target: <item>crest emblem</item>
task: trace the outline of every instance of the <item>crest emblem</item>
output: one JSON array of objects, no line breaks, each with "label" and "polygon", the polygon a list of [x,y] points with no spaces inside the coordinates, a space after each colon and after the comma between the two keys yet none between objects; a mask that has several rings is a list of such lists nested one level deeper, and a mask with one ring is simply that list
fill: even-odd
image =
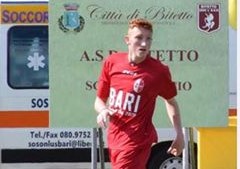
[{"label": "crest emblem", "polygon": [[80,32],[83,28],[85,23],[84,19],[78,12],[79,5],[75,3],[71,3],[73,4],[64,4],[65,11],[63,15],[59,18],[58,23],[59,23],[59,27],[63,32],[67,32],[71,31],[76,32]]},{"label": "crest emblem", "polygon": [[220,4],[198,4],[198,29],[201,31],[208,33],[216,31],[220,28]]},{"label": "crest emblem", "polygon": [[133,88],[136,93],[139,93],[143,90],[144,86],[144,81],[141,79],[137,79],[134,83],[134,84]]}]

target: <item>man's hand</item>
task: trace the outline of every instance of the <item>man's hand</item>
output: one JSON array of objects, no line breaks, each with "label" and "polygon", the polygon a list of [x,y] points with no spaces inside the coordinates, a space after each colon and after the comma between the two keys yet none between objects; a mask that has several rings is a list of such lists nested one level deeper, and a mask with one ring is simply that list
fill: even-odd
[{"label": "man's hand", "polygon": [[175,156],[177,156],[181,155],[182,152],[184,147],[184,138],[182,134],[181,136],[177,136],[175,139],[172,143],[172,144],[168,150],[167,153],[171,154]]},{"label": "man's hand", "polygon": [[113,111],[108,109],[109,108],[105,108],[102,110],[101,111],[98,115],[97,118],[97,122],[100,127],[106,128],[107,126],[107,121],[110,115],[114,114],[114,112]]}]

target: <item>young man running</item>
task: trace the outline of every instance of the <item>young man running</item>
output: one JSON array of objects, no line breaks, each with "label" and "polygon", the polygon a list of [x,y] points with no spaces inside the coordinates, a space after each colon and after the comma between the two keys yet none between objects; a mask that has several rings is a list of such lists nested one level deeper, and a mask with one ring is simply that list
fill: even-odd
[{"label": "young man running", "polygon": [[[149,55],[152,41],[152,36],[153,30],[152,25],[148,20],[139,18],[129,22],[129,28],[124,40],[128,48],[128,52],[124,53],[118,53],[108,56],[104,61],[102,70],[99,77],[97,93],[95,104],[95,109],[98,113],[97,122],[101,127],[108,127],[107,135],[111,164],[113,169],[145,169],[150,153],[152,144],[157,142],[157,134],[152,121],[154,111],[157,97],[159,96],[163,98],[170,119],[176,132],[176,137],[169,149],[168,152],[176,156],[181,154],[184,146],[184,142],[179,109],[175,96],[177,95],[176,86],[172,80],[168,66],[153,58]],[[109,117],[109,123],[106,122]]]}]

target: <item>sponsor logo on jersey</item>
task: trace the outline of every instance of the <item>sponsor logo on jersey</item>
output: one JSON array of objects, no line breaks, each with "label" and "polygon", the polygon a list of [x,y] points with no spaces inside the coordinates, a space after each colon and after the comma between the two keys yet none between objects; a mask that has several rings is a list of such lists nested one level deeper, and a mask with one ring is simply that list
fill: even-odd
[{"label": "sponsor logo on jersey", "polygon": [[139,104],[141,100],[141,96],[135,93],[125,92],[122,90],[117,90],[113,88],[110,88],[109,106],[114,110],[118,110],[118,113],[123,114],[129,116],[135,116],[139,109]]}]

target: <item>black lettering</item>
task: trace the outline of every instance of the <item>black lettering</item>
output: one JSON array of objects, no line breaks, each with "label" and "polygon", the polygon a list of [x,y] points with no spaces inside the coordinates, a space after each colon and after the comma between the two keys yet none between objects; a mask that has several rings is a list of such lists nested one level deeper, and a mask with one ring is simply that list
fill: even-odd
[{"label": "black lettering", "polygon": [[187,55],[188,60],[193,62],[198,60],[198,58],[199,56],[197,51],[192,50],[188,52]]},{"label": "black lettering", "polygon": [[192,88],[192,86],[191,82],[187,81],[183,81],[185,82],[177,81],[179,82],[175,82],[177,90],[182,91],[190,91]]},{"label": "black lettering", "polygon": [[49,107],[49,105],[48,98],[43,99],[41,98],[38,99],[34,98],[31,100],[31,107],[34,108],[45,108]]},{"label": "black lettering", "polygon": [[35,108],[36,106],[36,99],[35,98],[31,100],[32,106],[30,107]]},{"label": "black lettering", "polygon": [[45,100],[44,98],[44,108],[47,108],[49,106],[48,99],[47,97]]},{"label": "black lettering", "polygon": [[42,99],[38,99],[37,101],[37,105],[39,108],[43,107],[43,100]]},{"label": "black lettering", "polygon": [[97,50],[95,54],[96,54],[97,58],[96,57],[96,61],[102,61],[104,57],[103,54],[103,50]]},{"label": "black lettering", "polygon": [[130,20],[138,17],[140,13],[138,9],[134,9],[136,10],[131,14],[127,15],[127,19]]},{"label": "black lettering", "polygon": [[109,55],[114,54],[112,53],[117,53],[119,51],[113,50],[109,50]]},{"label": "black lettering", "polygon": [[194,62],[198,61],[199,57],[199,53],[195,50],[163,50],[151,50],[150,52],[151,56],[155,57],[156,59],[160,61],[175,62]]},{"label": "black lettering", "polygon": [[97,81],[93,82],[94,81],[86,81],[86,88],[85,89],[89,91],[95,89],[93,90],[97,90]]},{"label": "black lettering", "polygon": [[173,52],[175,52],[175,50],[167,50],[166,52],[170,54],[168,54],[169,57],[169,61],[173,61]]},{"label": "black lettering", "polygon": [[90,61],[89,55],[88,55],[87,51],[84,51],[82,57],[81,55],[80,61]]}]

